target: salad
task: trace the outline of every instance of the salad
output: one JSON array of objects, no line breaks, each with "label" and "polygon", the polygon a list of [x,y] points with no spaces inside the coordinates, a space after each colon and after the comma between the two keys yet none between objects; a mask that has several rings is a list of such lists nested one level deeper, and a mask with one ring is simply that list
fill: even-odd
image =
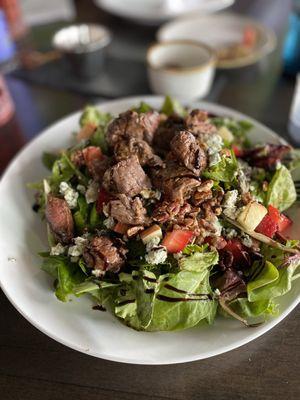
[{"label": "salad", "polygon": [[263,144],[252,146],[247,135],[252,129],[250,122],[212,115],[200,109],[189,110],[167,96],[161,110],[155,110],[144,102],[116,117],[90,106],[86,107],[80,119],[78,131],[74,137],[74,146],[54,154],[44,153],[42,159],[50,171],[44,181],[29,185],[36,190],[34,209],[42,218],[47,226],[49,249],[42,253],[42,269],[53,276],[55,296],[64,303],[74,296],[90,295],[99,310],[108,310],[129,327],[144,331],[169,331],[185,329],[204,323],[212,324],[219,314],[237,319],[247,326],[255,326],[278,313],[277,299],[290,291],[294,280],[299,277],[300,251],[298,238],[289,238],[288,231],[293,222],[284,212],[300,199],[290,171],[299,165],[299,154],[288,145]]}]

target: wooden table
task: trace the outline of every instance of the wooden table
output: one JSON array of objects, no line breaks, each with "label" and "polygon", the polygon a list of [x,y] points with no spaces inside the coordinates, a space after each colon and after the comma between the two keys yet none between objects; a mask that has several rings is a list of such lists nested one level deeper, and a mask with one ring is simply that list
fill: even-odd
[{"label": "wooden table", "polygon": [[[168,366],[148,366],[128,365],[101,360],[76,352],[57,343],[34,328],[17,312],[1,291],[0,312],[1,317],[0,344],[0,400],[67,400],[122,399],[126,400],[157,399],[200,399],[211,400],[234,399],[295,400],[300,398],[299,369],[300,339],[299,307],[270,332],[249,344],[223,355],[197,362]],[[279,77],[279,51],[258,66],[239,71],[218,74],[210,99],[244,112],[260,120],[285,137],[289,110],[293,89],[293,80]],[[86,102],[101,100],[30,84],[8,76],[7,81],[16,105],[16,116],[7,126],[0,128],[0,147],[1,151],[0,166],[1,172],[15,153],[28,141],[49,124],[77,109],[81,108]],[[92,17],[102,17],[99,12]],[[88,14],[83,14],[83,18],[87,19]],[[116,26],[120,23],[116,19]]]}]

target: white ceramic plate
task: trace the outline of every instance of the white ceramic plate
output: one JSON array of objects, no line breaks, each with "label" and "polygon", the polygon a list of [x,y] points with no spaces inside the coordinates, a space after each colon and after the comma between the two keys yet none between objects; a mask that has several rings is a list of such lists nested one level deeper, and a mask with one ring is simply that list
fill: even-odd
[{"label": "white ceramic plate", "polygon": [[[92,302],[87,298],[81,298],[65,303],[59,302],[52,291],[53,279],[39,269],[40,261],[36,253],[47,248],[45,225],[31,209],[33,201],[33,193],[25,188],[26,183],[38,180],[47,174],[40,160],[43,150],[52,151],[71,145],[71,133],[78,128],[79,113],[75,113],[51,126],[23,149],[13,161],[3,176],[0,185],[0,197],[1,201],[0,214],[0,280],[2,289],[16,309],[38,329],[59,342],[79,351],[101,358],[128,363],[151,364],[167,364],[185,362],[207,358],[236,348],[258,337],[269,330],[282,320],[299,303],[300,280],[294,282],[293,289],[285,296],[280,299],[281,315],[257,328],[246,328],[234,320],[218,318],[213,326],[200,327],[174,333],[157,333],[137,332],[125,326],[109,313],[92,310]],[[221,106],[208,103],[195,103],[192,107],[199,107],[219,115],[226,115],[241,119],[246,118],[254,123],[254,128],[250,135],[253,141],[279,142],[279,138],[269,129],[244,115]],[[127,98],[100,104],[99,109],[116,114],[144,101],[155,107],[161,107],[162,97],[149,96],[145,97]]]},{"label": "white ceramic plate", "polygon": [[151,25],[156,25],[170,19],[189,12],[199,12],[203,14],[211,13],[223,9],[232,5],[236,0],[94,0],[97,5],[109,13],[144,24]]},{"label": "white ceramic plate", "polygon": [[257,42],[251,52],[244,56],[226,60],[221,60],[217,63],[219,68],[236,68],[252,64],[256,62],[264,56],[273,51],[276,46],[276,37],[274,32],[267,27],[252,19],[231,13],[220,13],[213,15],[192,15],[180,18],[165,24],[158,30],[157,35],[158,41],[165,41],[182,39],[186,40],[198,40],[210,46],[215,50],[221,49],[233,43],[241,43],[243,37],[244,29],[249,26],[253,27],[257,33]]}]

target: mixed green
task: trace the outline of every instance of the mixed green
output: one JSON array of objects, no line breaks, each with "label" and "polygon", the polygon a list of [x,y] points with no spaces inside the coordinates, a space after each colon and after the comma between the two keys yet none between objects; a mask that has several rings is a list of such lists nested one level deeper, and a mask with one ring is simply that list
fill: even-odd
[{"label": "mixed green", "polygon": [[268,317],[277,315],[277,299],[290,291],[294,280],[299,277],[300,254],[298,238],[289,238],[289,231],[293,222],[284,212],[299,200],[290,170],[300,165],[300,157],[288,146],[271,144],[251,145],[251,123],[213,115],[201,110],[187,110],[168,96],[159,111],[144,102],[116,117],[90,106],[86,107],[79,121],[80,126],[72,147],[56,153],[43,153],[42,161],[51,173],[42,182],[29,185],[36,190],[34,209],[46,221],[50,250],[39,254],[42,258],[42,269],[53,276],[56,298],[66,302],[73,296],[89,295],[100,309],[110,311],[121,321],[134,329],[148,331],[168,331],[186,329],[202,323],[212,324],[218,314],[235,318],[249,326],[264,322]]}]

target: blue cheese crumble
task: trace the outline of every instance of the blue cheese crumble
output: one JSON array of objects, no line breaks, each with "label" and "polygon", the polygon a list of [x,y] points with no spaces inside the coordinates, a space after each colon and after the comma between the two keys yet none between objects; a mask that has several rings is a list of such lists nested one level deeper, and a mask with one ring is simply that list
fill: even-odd
[{"label": "blue cheese crumble", "polygon": [[69,247],[68,251],[68,255],[76,258],[82,255],[84,247],[86,244],[88,239],[86,237],[82,236],[83,237],[78,237],[74,238],[74,245]]},{"label": "blue cheese crumble", "polygon": [[155,237],[154,237],[147,243],[146,248],[146,253],[145,258],[146,262],[150,264],[155,265],[165,262],[167,258],[167,249],[163,246],[159,245],[160,239],[161,238],[157,236]]},{"label": "blue cheese crumble", "polygon": [[201,141],[203,141],[207,148],[208,155],[209,157],[209,166],[212,166],[217,164],[221,161],[221,157],[219,153],[222,149],[224,144],[221,136],[217,134],[206,134],[201,137]]},{"label": "blue cheese crumble", "polygon": [[71,210],[72,209],[76,208],[77,204],[77,201],[79,196],[78,192],[73,189],[67,182],[61,182],[59,188],[59,189],[60,192],[63,196]]},{"label": "blue cheese crumble", "polygon": [[96,202],[98,195],[99,190],[99,186],[98,182],[92,181],[90,182],[85,194],[86,201],[88,204]]},{"label": "blue cheese crumble", "polygon": [[232,219],[235,219],[236,217],[237,209],[236,205],[238,198],[238,192],[237,190],[234,190],[226,192],[222,206],[223,206],[223,211],[224,215]]},{"label": "blue cheese crumble", "polygon": [[55,256],[61,255],[65,253],[65,248],[61,243],[57,243],[55,246],[51,247],[50,254],[50,255]]}]

